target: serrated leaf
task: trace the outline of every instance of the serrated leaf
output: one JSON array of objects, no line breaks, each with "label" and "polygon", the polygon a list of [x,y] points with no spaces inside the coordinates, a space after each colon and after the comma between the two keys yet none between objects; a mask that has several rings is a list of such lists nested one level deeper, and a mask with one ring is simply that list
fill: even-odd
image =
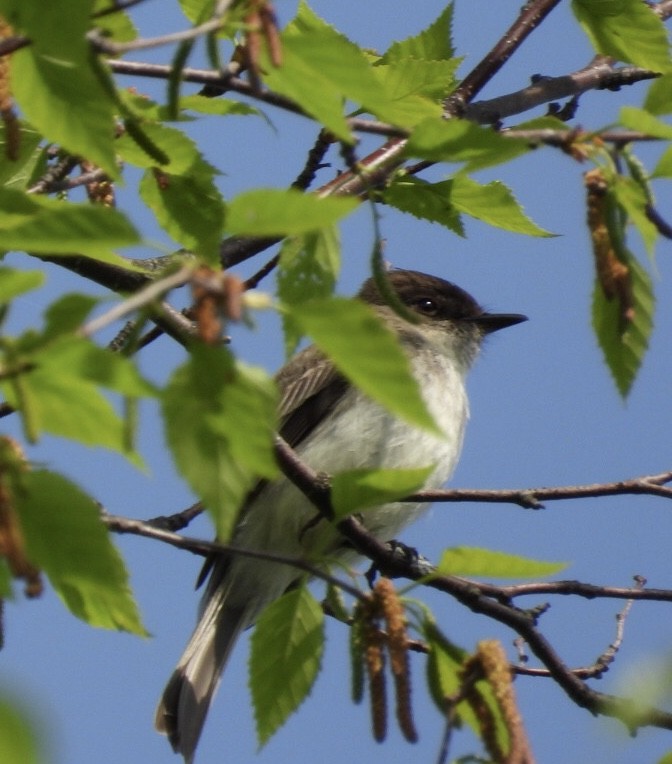
[{"label": "serrated leaf", "polygon": [[[427,664],[427,677],[431,695],[441,714],[446,714],[448,700],[462,694],[464,682],[464,665],[470,656],[466,651],[450,642],[431,619],[425,619],[423,626],[424,637],[429,649]],[[495,724],[494,732],[496,736],[501,750],[508,751],[510,744],[510,736],[492,687],[487,681],[482,679],[475,682],[474,689],[485,703],[490,711]],[[483,736],[483,721],[467,700],[461,700],[455,707],[455,713],[461,722],[468,725],[479,738]]]},{"label": "serrated leaf", "polygon": [[652,223],[647,214],[647,210],[650,200],[648,193],[648,188],[644,187],[634,179],[617,175],[611,189],[618,203],[627,214],[629,219],[636,227],[645,245],[647,252],[651,255],[659,235],[657,227]]},{"label": "serrated leaf", "polygon": [[29,558],[46,573],[53,587],[73,614],[93,626],[129,631],[141,635],[146,635],[136,604],[132,596],[124,564],[100,518],[100,511],[96,503],[77,486],[61,475],[42,470],[21,475],[21,489],[16,492],[16,508],[24,535]]},{"label": "serrated leaf", "polygon": [[647,272],[627,250],[622,250],[622,257],[626,258],[625,265],[629,268],[630,280],[631,320],[624,322],[623,307],[615,297],[608,299],[597,280],[594,286],[592,320],[594,329],[608,367],[622,397],[627,397],[638,372],[646,352],[653,327],[653,317],[655,302],[651,280]]},{"label": "serrated leaf", "polygon": [[175,371],[163,394],[162,406],[167,440],[179,471],[212,514],[221,540],[229,538],[243,500],[258,478],[275,476],[277,472],[272,445],[272,437],[275,425],[277,395],[271,379],[259,371],[235,362],[226,349],[195,345],[188,361]]},{"label": "serrated leaf", "polygon": [[306,588],[303,586],[286,594],[266,608],[259,619],[252,637],[249,671],[249,682],[252,695],[259,745],[263,746],[305,699],[311,690],[320,668],[324,642],[324,619],[321,607]]},{"label": "serrated leaf", "polygon": [[[65,437],[88,446],[104,447],[119,452],[139,465],[139,457],[129,447],[123,422],[108,399],[99,389],[99,384],[132,395],[151,395],[154,389],[142,380],[128,360],[105,351],[81,338],[65,336],[40,347],[40,338],[29,335],[19,340],[18,347],[25,346],[25,357],[19,358],[32,367],[15,380],[10,379],[2,383],[7,399],[20,413],[27,437],[32,440],[44,433]],[[35,352],[27,352],[37,344]]]},{"label": "serrated leaf", "polygon": [[39,749],[36,738],[35,730],[30,722],[24,709],[19,709],[18,705],[9,701],[7,697],[0,697],[0,758],[6,764],[39,764],[44,761]]},{"label": "serrated leaf", "polygon": [[385,76],[377,77],[364,52],[344,36],[317,16],[305,3],[301,1],[296,17],[281,34],[283,65],[275,68],[266,57],[262,56],[264,78],[270,89],[286,95],[300,105],[304,111],[319,121],[341,140],[352,141],[351,133],[344,116],[344,103],[349,100],[381,119],[402,125],[412,126],[425,114],[440,114],[439,107],[418,95],[419,90],[404,86],[403,94],[394,88],[388,91]]},{"label": "serrated leaf", "polygon": [[437,433],[438,429],[423,401],[418,384],[412,374],[409,361],[399,345],[398,338],[383,324],[370,307],[355,299],[331,298],[327,300],[310,301],[292,307],[291,314],[305,333],[310,336],[319,348],[332,359],[337,368],[368,396],[407,422]]},{"label": "serrated leaf", "polygon": [[509,188],[500,181],[495,181],[482,185],[465,175],[458,175],[451,181],[452,185],[450,200],[457,210],[493,226],[516,233],[533,236],[547,237],[555,235],[540,227],[525,215],[522,208],[513,195]]},{"label": "serrated leaf", "polygon": [[400,499],[422,488],[434,469],[433,465],[425,468],[411,469],[359,469],[340,472],[332,476],[331,489],[331,499],[336,520],[341,519],[356,511],[373,507]]},{"label": "serrated leaf", "polygon": [[331,225],[349,213],[359,205],[358,200],[350,198],[321,198],[294,190],[258,189],[240,194],[229,203],[226,218],[226,231],[231,234],[257,236],[275,236],[298,235]]},{"label": "serrated leaf", "polygon": [[200,172],[198,170],[181,175],[170,174],[159,170],[147,170],[140,182],[140,196],[152,211],[162,228],[177,242],[189,251],[199,255],[213,266],[219,265],[219,250],[224,228],[225,212],[224,202],[208,171]]},{"label": "serrated leaf", "polygon": [[7,302],[20,295],[39,287],[44,283],[45,279],[44,273],[40,271],[24,271],[2,266],[0,269],[0,303]]},{"label": "serrated leaf", "polygon": [[[414,96],[422,96],[433,101],[438,101],[453,89],[457,83],[455,76],[456,70],[460,63],[460,59],[453,59],[449,61],[421,61],[411,60],[390,64],[375,64],[373,71],[374,75],[378,78],[385,90],[386,95],[396,102]],[[403,124],[417,125],[424,117],[440,116],[441,106],[437,103],[431,105],[438,107],[439,113],[428,104],[424,106],[424,113],[419,114],[409,123],[409,116]],[[416,99],[417,104],[422,104],[421,99]]]},{"label": "serrated leaf", "polygon": [[444,551],[437,567],[437,572],[446,575],[472,576],[493,578],[528,578],[548,576],[558,572],[567,567],[567,563],[559,563],[536,560],[486,549],[466,547],[454,547]]},{"label": "serrated leaf", "polygon": [[418,34],[407,38],[401,41],[395,41],[384,54],[382,61],[386,63],[393,61],[401,61],[407,59],[414,59],[430,61],[441,61],[453,58],[455,54],[452,42],[453,3],[446,7],[432,24]]},{"label": "serrated leaf", "polygon": [[[114,128],[114,102],[93,66],[93,62],[86,36],[89,26],[93,0],[55,0],[46,4],[18,2],[12,3],[11,20],[16,29],[30,38],[32,44],[17,51],[12,55],[11,70],[12,93],[28,121],[49,140],[57,143],[73,154],[84,157],[102,168],[112,177],[117,177],[118,171],[113,150]],[[62,23],[67,16],[68,24]]]},{"label": "serrated leaf", "polygon": [[[161,170],[174,175],[179,175],[197,171],[201,174],[213,176],[217,171],[203,159],[195,142],[179,129],[161,124],[148,122],[141,122],[141,129],[146,136],[169,160],[167,164],[159,164]],[[151,168],[157,166],[156,158],[147,153],[127,132],[116,141],[116,149],[123,160],[141,168]]]},{"label": "serrated leaf", "polygon": [[662,20],[647,4],[637,0],[572,0],[572,8],[578,21],[588,36],[596,52],[605,55],[649,69],[662,72],[669,71],[671,63],[667,32]]},{"label": "serrated leaf", "polygon": [[438,223],[448,228],[461,237],[465,236],[460,214],[451,201],[453,182],[449,181],[434,183],[428,183],[419,179],[409,176],[396,179],[383,191],[383,201],[402,211],[413,215],[418,218]]},{"label": "serrated leaf", "polygon": [[98,205],[70,203],[49,198],[26,194],[20,191],[0,188],[0,240],[3,249],[25,251],[41,254],[60,255],[81,254],[122,265],[126,262],[112,252],[113,248],[133,245],[140,242],[138,234],[125,216],[118,210]]},{"label": "serrated leaf", "polygon": [[[285,241],[281,249],[277,280],[278,296],[285,305],[291,306],[310,299],[330,297],[333,293],[340,268],[340,246],[338,230],[335,226],[329,226]],[[301,332],[291,314],[284,311],[282,315],[286,357],[293,353],[301,338]]]},{"label": "serrated leaf", "polygon": [[414,129],[409,139],[405,150],[407,155],[433,161],[464,163],[465,170],[470,171],[487,167],[506,162],[529,151],[529,143],[520,139],[507,138],[491,128],[482,127],[466,120],[456,119],[447,120],[441,119],[430,119],[422,122]]},{"label": "serrated leaf", "polygon": [[431,62],[411,60],[387,65],[378,64],[373,69],[373,73],[379,84],[381,98],[369,107],[381,120],[408,128],[412,128],[427,118],[441,118],[442,110],[439,100],[451,90],[455,83],[453,78],[459,62]]},{"label": "serrated leaf", "polygon": [[296,17],[281,34],[283,62],[281,67],[274,67],[266,55],[262,60],[265,81],[270,89],[291,98],[305,111],[327,127],[337,138],[350,142],[353,138],[344,116],[344,98],[350,98],[360,104],[368,97],[377,99],[376,82],[368,62],[362,51],[344,36],[317,16],[305,3],[301,1]]},{"label": "serrated leaf", "polygon": [[[52,342],[34,358],[43,369],[51,369],[55,375],[58,366],[67,369],[67,373],[124,395],[138,397],[155,397],[158,389],[142,377],[133,360],[98,346],[86,338],[74,336],[63,336]],[[79,296],[66,296],[63,303],[58,303],[59,312],[69,304],[75,309],[85,309],[86,299],[81,301],[74,299]],[[48,311],[48,325],[55,333],[57,317],[61,329],[65,328],[60,315],[56,317],[53,312]]]}]

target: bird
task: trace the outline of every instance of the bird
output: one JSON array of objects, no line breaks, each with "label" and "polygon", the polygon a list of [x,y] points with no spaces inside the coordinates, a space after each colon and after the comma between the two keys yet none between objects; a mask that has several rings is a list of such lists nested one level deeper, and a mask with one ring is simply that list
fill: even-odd
[{"label": "bird", "polygon": [[[460,455],[469,409],[465,380],[486,335],[526,320],[526,315],[487,312],[466,291],[445,279],[413,270],[395,269],[385,274],[389,287],[415,319],[411,322],[391,306],[374,278],[367,279],[357,295],[398,338],[438,432],[422,429],[398,418],[354,386],[316,346],[308,346],[287,362],[275,376],[280,395],[279,434],[313,470],[329,474],[357,468],[433,468],[422,488],[438,488],[450,478]],[[229,553],[206,562],[207,584],[201,601],[196,628],[163,693],[155,715],[156,730],[166,734],[175,752],[182,754],[186,763],[192,763],[212,699],[237,638],[257,619],[265,607],[279,598],[306,574],[289,566]],[[250,493],[241,510],[230,542],[237,547],[300,557],[318,553],[350,563],[357,554],[336,529],[285,476],[260,482]],[[368,510],[361,516],[367,531],[382,541],[389,541],[427,509],[427,503],[392,502]]]}]

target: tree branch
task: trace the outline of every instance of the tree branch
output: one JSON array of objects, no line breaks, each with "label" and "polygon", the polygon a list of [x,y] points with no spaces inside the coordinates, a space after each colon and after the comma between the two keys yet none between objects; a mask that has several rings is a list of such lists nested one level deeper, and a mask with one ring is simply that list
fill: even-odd
[{"label": "tree branch", "polygon": [[545,19],[555,7],[559,4],[560,0],[535,0],[524,4],[517,19],[486,55],[463,80],[457,88],[444,102],[444,107],[447,114],[460,116],[463,112],[465,105],[471,102],[476,94],[485,86],[504,65],[525,40]]},{"label": "tree branch", "polygon": [[290,566],[339,588],[358,600],[363,600],[364,596],[360,589],[326,572],[323,568],[304,559],[267,551],[261,551],[240,547],[235,545],[184,537],[171,531],[158,527],[154,524],[120,516],[112,515],[103,512],[100,517],[107,528],[115,533],[136,535],[160,541],[200,556],[222,555],[233,554]]},{"label": "tree branch", "polygon": [[452,502],[460,501],[496,503],[514,503],[526,508],[539,509],[544,508],[540,501],[549,501],[624,495],[653,495],[672,500],[672,487],[665,486],[672,481],[672,470],[657,474],[638,477],[610,483],[598,483],[582,485],[506,490],[477,490],[465,489],[422,491],[405,498],[404,501]]},{"label": "tree branch", "polygon": [[522,113],[546,103],[581,94],[590,90],[612,89],[659,77],[659,73],[633,66],[618,67],[611,61],[603,57],[596,57],[588,66],[570,74],[557,77],[541,77],[529,86],[518,91],[485,101],[473,103],[464,110],[464,117],[481,124],[493,124],[505,118]]}]

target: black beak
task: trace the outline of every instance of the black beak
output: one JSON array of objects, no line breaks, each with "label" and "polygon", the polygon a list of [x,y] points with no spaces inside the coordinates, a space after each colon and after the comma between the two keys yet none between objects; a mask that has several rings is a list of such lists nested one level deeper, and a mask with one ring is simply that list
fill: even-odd
[{"label": "black beak", "polygon": [[477,324],[481,329],[484,334],[489,334],[520,323],[528,320],[527,316],[520,314],[499,314],[483,313],[479,315],[470,317],[462,320]]}]

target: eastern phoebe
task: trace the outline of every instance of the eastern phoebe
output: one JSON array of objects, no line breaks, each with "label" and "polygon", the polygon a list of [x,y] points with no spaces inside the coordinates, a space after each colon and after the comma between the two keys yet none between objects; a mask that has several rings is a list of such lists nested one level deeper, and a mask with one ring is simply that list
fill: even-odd
[{"label": "eastern phoebe", "polygon": [[[411,324],[387,305],[372,278],[365,282],[358,295],[399,336],[428,408],[443,433],[441,437],[401,421],[350,384],[315,346],[308,347],[288,362],[276,376],[280,392],[281,435],[313,469],[331,474],[355,468],[412,468],[436,465],[423,488],[438,488],[450,478],[460,454],[469,408],[464,381],[486,335],[526,320],[524,315],[487,313],[464,290],[440,278],[409,270],[391,270],[388,281],[403,303],[421,319]],[[154,721],[159,732],[167,734],[174,750],[191,763],[211,701],[226,662],[240,633],[255,621],[265,606],[277,599],[304,574],[292,567],[231,554],[217,558],[212,564],[195,631],[162,696]],[[255,487],[245,503],[231,542],[238,546],[299,557],[316,551],[346,560],[356,556],[326,519],[316,519],[316,511],[307,498],[285,477]],[[425,510],[428,505],[397,502],[366,510],[362,519],[369,532],[387,542]]]}]

